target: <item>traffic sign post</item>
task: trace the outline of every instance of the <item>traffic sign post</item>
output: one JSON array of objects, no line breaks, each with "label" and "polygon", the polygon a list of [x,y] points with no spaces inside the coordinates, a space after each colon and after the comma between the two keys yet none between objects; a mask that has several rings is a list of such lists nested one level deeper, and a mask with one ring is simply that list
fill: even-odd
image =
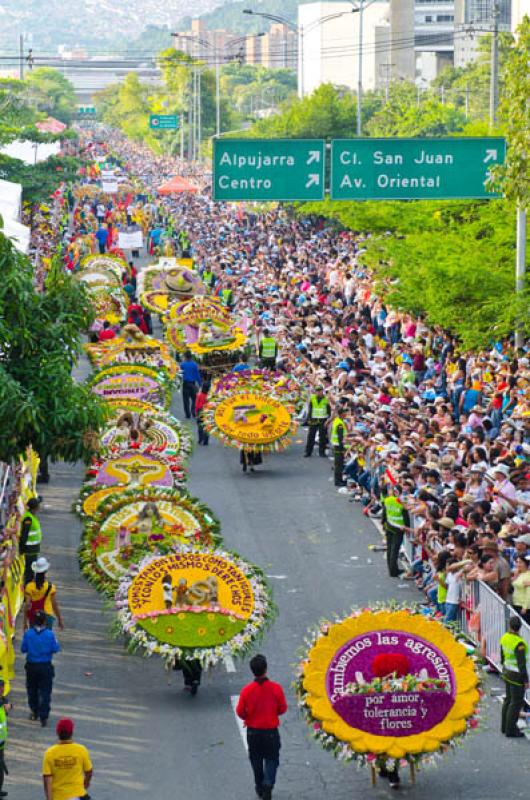
[{"label": "traffic sign post", "polygon": [[179,117],[175,114],[168,115],[164,114],[151,114],[149,117],[149,128],[155,130],[174,130],[179,128]]},{"label": "traffic sign post", "polygon": [[214,139],[213,166],[213,196],[214,200],[235,201],[245,200],[256,201],[306,201],[323,200],[324,194],[325,141],[320,139]]},{"label": "traffic sign post", "polygon": [[474,138],[464,137],[446,137],[442,138],[372,138],[333,140],[331,160],[331,199],[336,200],[401,200],[424,199],[491,198],[499,195],[488,191],[486,186],[491,166],[504,162],[506,146],[503,137]]}]

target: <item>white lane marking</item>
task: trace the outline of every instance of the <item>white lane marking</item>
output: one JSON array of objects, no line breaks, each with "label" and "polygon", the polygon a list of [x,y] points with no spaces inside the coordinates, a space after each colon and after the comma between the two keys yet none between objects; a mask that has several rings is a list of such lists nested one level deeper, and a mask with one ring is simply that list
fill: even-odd
[{"label": "white lane marking", "polygon": [[267,574],[266,576],[267,578],[276,579],[280,580],[287,579],[287,576],[285,575],[277,575]]},{"label": "white lane marking", "polygon": [[245,750],[248,752],[248,747],[247,742],[246,731],[242,720],[238,717],[236,713],[236,709],[239,699],[239,695],[231,696],[231,703],[233,710],[237,726],[243,742]]},{"label": "white lane marking", "polygon": [[236,671],[236,667],[233,659],[231,655],[229,654],[224,657],[224,664],[227,672],[230,673],[235,673]]}]

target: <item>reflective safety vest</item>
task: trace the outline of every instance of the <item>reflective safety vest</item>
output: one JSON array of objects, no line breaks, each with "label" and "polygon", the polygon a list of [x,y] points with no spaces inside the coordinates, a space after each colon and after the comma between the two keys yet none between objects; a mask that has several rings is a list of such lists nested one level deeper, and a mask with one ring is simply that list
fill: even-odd
[{"label": "reflective safety vest", "polygon": [[328,415],[328,403],[327,398],[323,397],[322,399],[317,398],[317,396],[313,395],[310,400],[312,412],[312,419],[318,420],[323,420],[327,419]]},{"label": "reflective safety vest", "polygon": [[23,521],[30,518],[31,523],[26,542],[26,547],[36,547],[40,546],[42,539],[42,533],[40,523],[36,516],[35,516],[28,511],[24,514]]},{"label": "reflective safety vest", "polygon": [[404,510],[402,505],[395,496],[389,496],[384,499],[384,503],[386,512],[386,520],[389,525],[393,527],[400,528],[404,527],[405,523]]},{"label": "reflective safety vest", "polygon": [[519,672],[519,669],[516,652],[516,648],[522,643],[524,646],[525,654],[525,658],[528,658],[529,647],[525,640],[517,634],[511,632],[507,632],[500,638],[500,644],[504,659],[504,668],[512,672]]},{"label": "reflective safety vest", "polygon": [[231,302],[232,298],[232,290],[230,289],[223,289],[221,293],[222,302],[224,306],[229,306]]},{"label": "reflective safety vest", "polygon": [[7,716],[4,706],[0,704],[0,749],[3,748],[7,740],[8,735]]},{"label": "reflective safety vest", "polygon": [[212,271],[204,271],[202,275],[203,282],[210,287],[213,283],[214,276]]},{"label": "reflective safety vest", "polygon": [[261,357],[266,358],[275,358],[277,349],[276,341],[271,337],[263,337],[260,344]]},{"label": "reflective safety vest", "polygon": [[343,432],[343,444],[347,428],[345,423],[339,416],[333,420],[331,431],[331,435],[330,439],[332,447],[339,447],[341,446],[339,430],[342,428]]}]

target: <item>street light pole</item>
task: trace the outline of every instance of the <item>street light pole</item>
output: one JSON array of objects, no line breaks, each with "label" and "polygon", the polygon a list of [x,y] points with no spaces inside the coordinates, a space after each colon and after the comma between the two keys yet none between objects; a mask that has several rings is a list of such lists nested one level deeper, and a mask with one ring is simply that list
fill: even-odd
[{"label": "street light pole", "polygon": [[[526,262],[527,217],[526,210],[518,205],[517,210],[516,224],[517,222],[516,237],[516,293],[520,293],[524,291]],[[520,349],[523,344],[523,333],[519,327],[515,332],[515,346],[516,350]]]},{"label": "street light pole", "polygon": [[216,49],[216,61],[215,65],[216,79],[216,136],[219,137],[221,128],[220,101],[220,68],[219,53]]},{"label": "street light pole", "polygon": [[359,53],[358,58],[358,78],[357,101],[357,136],[361,137],[362,125],[362,113],[363,73],[363,20],[364,0],[359,0],[359,40],[358,49]]},{"label": "street light pole", "polygon": [[497,0],[494,0],[492,10],[493,22],[493,26],[491,42],[491,62],[489,110],[489,119],[490,129],[494,127],[496,123],[496,115],[498,95],[498,34],[499,6]]}]

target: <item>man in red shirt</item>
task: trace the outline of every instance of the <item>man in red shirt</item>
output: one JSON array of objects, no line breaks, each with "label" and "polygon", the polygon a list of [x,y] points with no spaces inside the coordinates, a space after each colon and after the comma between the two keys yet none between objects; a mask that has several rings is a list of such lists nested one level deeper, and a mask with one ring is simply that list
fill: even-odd
[{"label": "man in red shirt", "polygon": [[237,715],[243,720],[247,730],[247,738],[249,757],[254,775],[257,796],[265,800],[270,800],[279,764],[279,753],[281,745],[278,728],[280,723],[279,716],[286,712],[287,705],[282,687],[277,683],[269,680],[267,676],[267,661],[263,655],[255,655],[250,662],[250,668],[256,679],[242,689],[236,711]]}]

